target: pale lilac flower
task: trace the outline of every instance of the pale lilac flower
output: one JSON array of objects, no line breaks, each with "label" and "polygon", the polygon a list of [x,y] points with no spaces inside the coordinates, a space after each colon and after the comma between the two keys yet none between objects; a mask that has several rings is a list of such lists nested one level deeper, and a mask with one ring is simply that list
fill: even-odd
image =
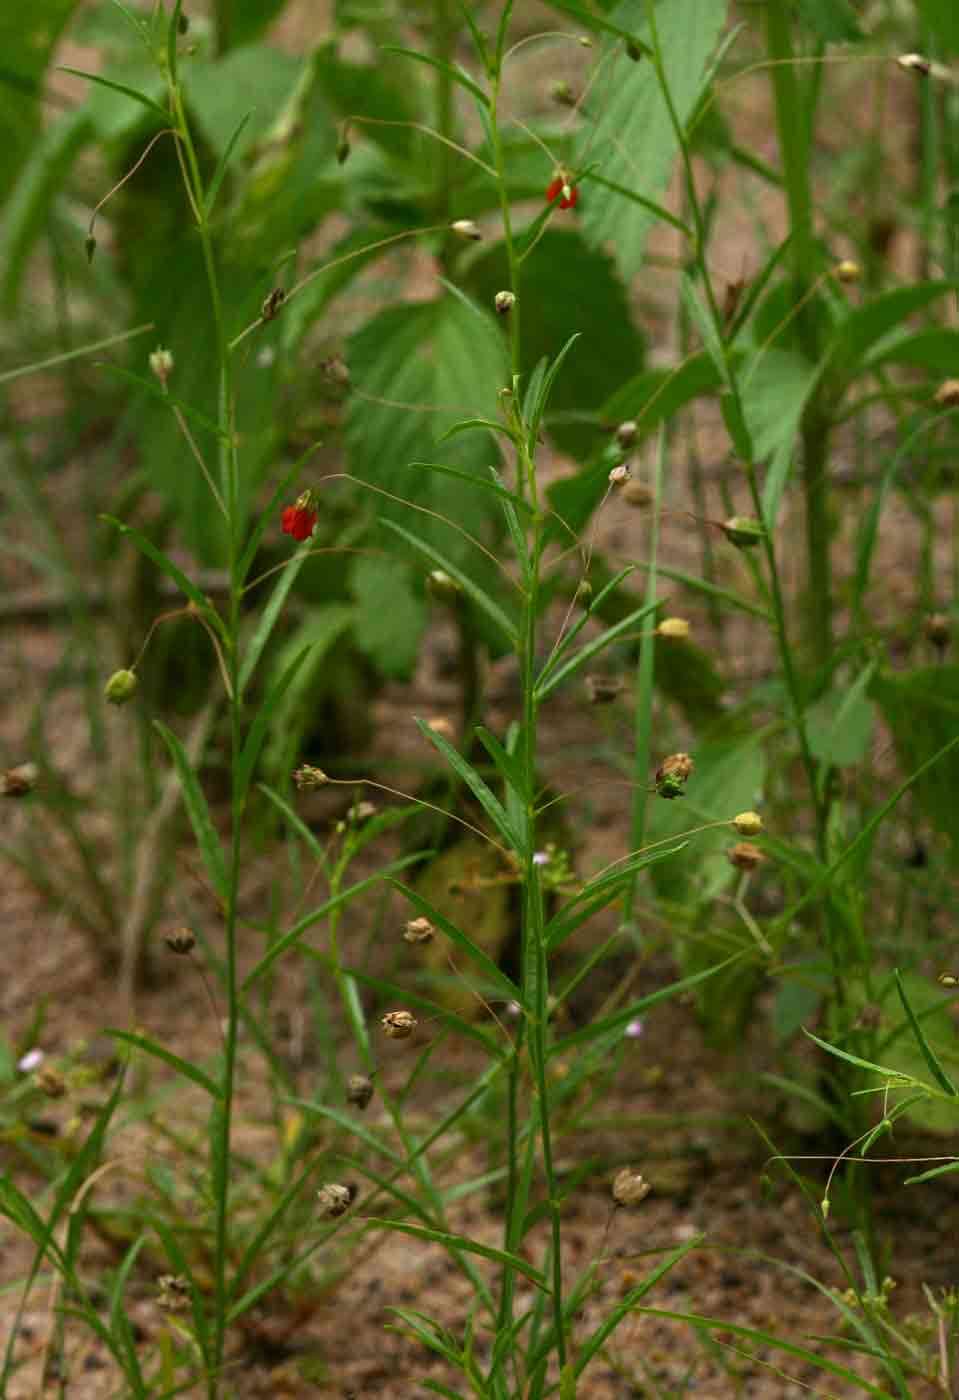
[{"label": "pale lilac flower", "polygon": [[17,1067],[19,1071],[25,1074],[36,1070],[43,1062],[45,1057],[44,1053],[41,1049],[34,1047],[23,1055],[19,1061]]},{"label": "pale lilac flower", "polygon": [[628,1023],[624,1032],[625,1037],[630,1038],[638,1038],[642,1036],[644,1032],[644,1024],[641,1018],[635,1018]]},{"label": "pale lilac flower", "polygon": [[532,862],[534,866],[545,866],[549,864],[550,858],[549,854],[546,850],[535,852],[532,858]]}]

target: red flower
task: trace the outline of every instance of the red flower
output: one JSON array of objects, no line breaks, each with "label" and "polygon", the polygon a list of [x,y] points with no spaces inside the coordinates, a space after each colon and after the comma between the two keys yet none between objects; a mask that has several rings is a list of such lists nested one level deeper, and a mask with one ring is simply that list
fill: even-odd
[{"label": "red flower", "polygon": [[296,541],[301,542],[309,538],[315,527],[318,517],[312,492],[306,491],[299,497],[294,505],[287,506],[282,512],[281,523],[283,532],[291,535]]},{"label": "red flower", "polygon": [[563,210],[575,207],[578,203],[578,188],[574,185],[570,185],[563,175],[556,175],[546,189],[546,198],[551,204],[560,196],[559,208]]}]

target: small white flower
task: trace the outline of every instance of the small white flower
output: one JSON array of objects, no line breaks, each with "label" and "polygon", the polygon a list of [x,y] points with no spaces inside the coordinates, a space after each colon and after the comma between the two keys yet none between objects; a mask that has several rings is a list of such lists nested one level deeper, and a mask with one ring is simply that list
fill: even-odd
[{"label": "small white flower", "polygon": [[550,857],[548,851],[536,851],[532,858],[532,865],[541,867],[549,864]]},{"label": "small white flower", "polygon": [[644,1032],[644,1024],[641,1018],[633,1018],[627,1025],[623,1034],[628,1038],[638,1038],[642,1036]]},{"label": "small white flower", "polygon": [[41,1049],[34,1047],[23,1055],[18,1062],[18,1070],[24,1074],[34,1072],[43,1062],[45,1057],[44,1053]]}]

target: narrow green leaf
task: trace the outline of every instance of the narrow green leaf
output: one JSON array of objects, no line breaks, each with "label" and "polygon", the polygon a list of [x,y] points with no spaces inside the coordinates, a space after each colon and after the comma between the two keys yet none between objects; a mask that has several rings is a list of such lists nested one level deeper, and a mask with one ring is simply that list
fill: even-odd
[{"label": "narrow green leaf", "polygon": [[544,938],[551,953],[558,947],[591,917],[609,905],[625,887],[633,881],[637,873],[651,865],[676,855],[688,845],[688,841],[678,841],[674,844],[659,844],[658,849],[643,852],[604,877],[588,882],[571,903],[563,908],[549,920],[544,931]]},{"label": "narrow green leaf", "polygon": [[847,1062],[872,1073],[876,1073],[897,1081],[912,1081],[912,1076],[905,1075],[901,1071],[877,1064],[852,1054],[826,1042],[803,1027],[804,1034],[822,1048],[831,1054]]},{"label": "narrow green leaf", "polygon": [[461,69],[455,65],[440,60],[427,53],[390,44],[381,46],[381,51],[412,59],[430,66],[449,77],[469,92],[486,108],[490,108],[490,100],[484,90]]},{"label": "narrow green leaf", "polygon": [[228,884],[224,855],[220,839],[213,824],[207,803],[189,759],[178,737],[159,720],[154,720],[154,725],[169,749],[179,777],[185,805],[214,891],[223,902],[227,900]]},{"label": "narrow green leaf", "polygon": [[293,680],[313,648],[308,645],[299,652],[280,675],[275,678],[258,709],[243,745],[235,773],[235,792],[238,800],[244,800],[271,719]]},{"label": "narrow green leaf", "polygon": [[106,337],[87,345],[6,371],[0,375],[0,386],[24,377],[57,368],[67,363],[122,343],[154,329],[153,324],[148,323],[120,333]]},{"label": "narrow green leaf", "polygon": [[517,1255],[485,1245],[461,1235],[409,1223],[368,1216],[365,1223],[372,1227],[405,1234],[424,1241],[438,1244],[451,1251],[462,1251],[476,1254],[522,1274],[543,1290],[549,1292],[548,1283],[542,1272]]},{"label": "narrow green leaf", "polygon": [[466,784],[501,835],[517,853],[523,854],[525,850],[525,841],[522,833],[514,827],[503,806],[473,767],[445,737],[417,718],[415,722],[421,733],[445,758],[458,777]]},{"label": "narrow green leaf", "polygon": [[609,1338],[625,1317],[629,1315],[645,1295],[685,1256],[704,1242],[706,1235],[699,1235],[684,1243],[669,1253],[642,1282],[629,1290],[620,1300],[588,1338],[579,1347],[575,1364],[575,1376],[580,1376],[592,1359]]},{"label": "narrow green leaf", "polygon": [[403,897],[455,945],[462,949],[493,984],[499,988],[509,1000],[520,1001],[520,991],[513,981],[483,949],[432,905],[429,901],[412,889],[393,878],[388,881]]},{"label": "narrow green leaf", "polygon": [[145,1036],[117,1029],[106,1029],[107,1034],[160,1060],[205,1090],[215,1099],[221,1099],[221,1090],[212,1078],[193,1064],[161,1046],[154,1041]]},{"label": "narrow green leaf", "polygon": [[268,602],[262,610],[255,630],[244,651],[238,678],[238,698],[241,698],[252,676],[297,576],[311,554],[311,540],[306,539],[280,572]]},{"label": "narrow green leaf", "polygon": [[156,547],[148,537],[135,527],[128,525],[105,513],[101,518],[111,524],[123,535],[130,538],[142,552],[176,583],[184,594],[193,602],[203,616],[214,628],[225,645],[228,639],[225,626],[221,617],[210,601],[170,558]]},{"label": "narrow green leaf", "polygon": [[518,646],[518,632],[516,626],[498,604],[463,572],[436,549],[393,520],[383,520],[381,524],[399,536],[457,582],[463,590],[503,633],[513,646]]},{"label": "narrow green leaf", "polygon": [[[504,487],[498,479],[479,476],[463,469],[440,463],[421,461],[414,461],[410,465],[415,468],[420,468],[445,475],[461,481],[465,484],[491,492],[510,505],[517,511],[528,517],[532,515],[533,509],[531,505],[513,492]],[[495,426],[483,420],[471,420],[475,423],[487,427]]]},{"label": "narrow green leaf", "polygon": [[208,218],[213,210],[231,158],[250,118],[253,113],[247,112],[239,121],[220,157],[204,199],[204,212]]},{"label": "narrow green leaf", "polygon": [[932,1075],[943,1090],[952,1097],[959,1095],[959,1091],[946,1073],[934,1051],[926,1039],[921,1026],[906,996],[901,974],[897,967],[894,972],[898,995],[908,1018],[913,1035]]},{"label": "narrow green leaf", "polygon": [[538,679],[536,687],[537,699],[541,702],[561,683],[573,675],[613,642],[634,628],[647,617],[654,613],[659,604],[658,599],[641,606],[581,648],[566,664],[552,671],[546,680]]},{"label": "narrow green leaf", "polygon": [[108,89],[126,96],[139,103],[153,113],[159,116],[164,123],[169,125],[170,119],[169,112],[145,94],[133,88],[98,75],[76,69],[66,65],[58,65],[58,71],[62,71],[87,80]]}]

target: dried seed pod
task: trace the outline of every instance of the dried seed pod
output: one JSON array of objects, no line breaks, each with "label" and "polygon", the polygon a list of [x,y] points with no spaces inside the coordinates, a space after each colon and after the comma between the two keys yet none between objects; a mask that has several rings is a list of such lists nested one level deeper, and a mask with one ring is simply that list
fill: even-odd
[{"label": "dried seed pod", "polygon": [[410,1037],[418,1024],[417,1019],[407,1010],[397,1010],[386,1013],[381,1019],[381,1025],[388,1038],[395,1039],[405,1039]]},{"label": "dried seed pod", "polygon": [[941,407],[952,407],[959,406],[959,379],[952,378],[944,381],[934,395],[934,402]]},{"label": "dried seed pod", "polygon": [[688,620],[678,617],[672,617],[661,620],[656,629],[656,635],[665,639],[678,640],[688,639],[690,632],[690,625]]},{"label": "dried seed pod", "polygon": [[611,486],[620,486],[629,481],[631,475],[629,466],[625,463],[621,463],[609,472],[608,479]]},{"label": "dried seed pod", "polygon": [[749,872],[757,868],[765,859],[764,854],[760,848],[753,843],[746,841],[741,841],[727,851],[727,858],[734,867],[745,872]]},{"label": "dried seed pod", "polygon": [[599,675],[591,675],[586,678],[586,685],[587,693],[590,703],[596,705],[611,703],[619,696],[623,689],[623,681],[618,677]]},{"label": "dried seed pod", "polygon": [[122,705],[128,702],[136,693],[138,682],[134,671],[127,669],[122,669],[113,673],[104,686],[104,697],[109,704]]},{"label": "dried seed pod", "polygon": [[435,929],[432,923],[425,917],[419,917],[406,922],[403,933],[404,941],[410,944],[417,944],[430,942],[435,934]]},{"label": "dried seed pod", "polygon": [[502,290],[497,292],[494,298],[494,305],[496,313],[501,316],[506,316],[512,309],[515,304],[516,300],[515,294],[511,291],[507,290]]},{"label": "dried seed pod", "polygon": [[265,322],[272,321],[277,315],[286,299],[286,290],[281,287],[274,287],[264,300],[261,306],[261,319]]},{"label": "dried seed pod", "polygon": [[660,797],[670,800],[683,796],[685,785],[694,770],[695,764],[690,755],[683,751],[669,756],[660,764],[655,773],[655,790]]},{"label": "dried seed pod", "polygon": [[317,1197],[319,1212],[321,1216],[329,1218],[337,1218],[345,1214],[357,1196],[357,1188],[353,1185],[344,1185],[337,1183],[326,1183],[317,1191]]},{"label": "dried seed pod", "polygon": [[850,259],[843,259],[834,267],[834,274],[839,282],[848,285],[855,284],[862,280],[862,268],[858,263]]},{"label": "dried seed pod", "polygon": [[765,532],[760,522],[748,517],[734,516],[721,523],[720,527],[728,540],[738,548],[743,549],[754,548],[761,540]]},{"label": "dried seed pod", "polygon": [[346,1088],[346,1098],[348,1103],[362,1110],[366,1109],[373,1097],[375,1086],[372,1078],[367,1075],[356,1073],[349,1077]]},{"label": "dried seed pod", "polygon": [[165,936],[165,944],[172,953],[179,955],[187,955],[192,952],[196,944],[196,940],[192,931],[187,926],[182,926],[169,932]]},{"label": "dried seed pod", "polygon": [[620,423],[615,431],[615,438],[618,445],[626,451],[633,447],[638,435],[638,426],[635,420],[629,419]]},{"label": "dried seed pod", "polygon": [[651,1186],[640,1173],[631,1168],[627,1167],[617,1172],[612,1185],[612,1193],[615,1203],[619,1206],[628,1207],[640,1204],[650,1192]]},{"label": "dried seed pod", "polygon": [[322,769],[308,764],[303,764],[293,772],[292,776],[296,787],[300,791],[316,789],[329,783],[330,779]]},{"label": "dried seed pod", "polygon": [[944,651],[951,639],[951,618],[945,613],[933,613],[926,617],[923,624],[923,629],[926,639],[940,651]]},{"label": "dried seed pod", "polygon": [[29,762],[11,768],[0,774],[0,796],[15,798],[26,796],[35,789],[38,777],[38,769],[36,764]]},{"label": "dried seed pod", "polygon": [[732,823],[738,834],[744,837],[751,837],[759,834],[763,828],[763,822],[761,816],[753,811],[746,811],[735,816]]},{"label": "dried seed pod", "polygon": [[190,1288],[187,1280],[183,1275],[163,1274],[158,1277],[156,1281],[158,1293],[157,1304],[163,1311],[176,1312],[185,1310],[190,1305]]}]

